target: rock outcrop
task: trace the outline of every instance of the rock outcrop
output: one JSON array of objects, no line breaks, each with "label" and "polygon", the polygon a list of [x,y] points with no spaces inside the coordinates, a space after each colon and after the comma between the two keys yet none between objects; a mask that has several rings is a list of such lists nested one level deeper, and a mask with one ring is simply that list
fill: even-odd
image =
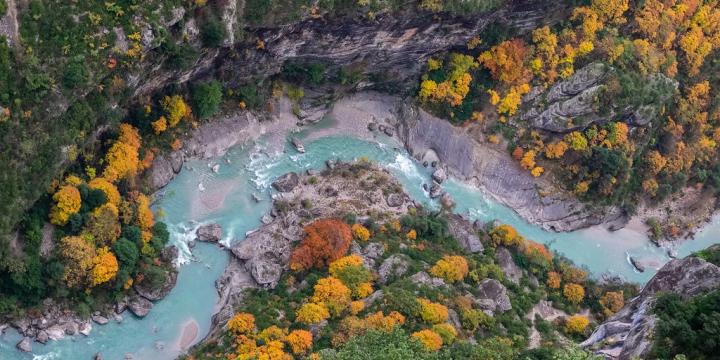
[{"label": "rock outcrop", "polygon": [[484,279],[478,286],[478,295],[476,299],[476,302],[481,309],[489,311],[493,313],[500,313],[513,309],[506,289],[504,285],[495,279]]},{"label": "rock outcrop", "polygon": [[688,257],[684,259],[672,260],[662,267],[643,288],[637,297],[633,298],[626,306],[593,331],[591,336],[580,345],[587,347],[609,358],[625,359],[645,358],[652,347],[653,341],[653,335],[657,320],[656,316],[652,314],[652,310],[656,294],[660,292],[672,292],[688,298],[702,294],[712,290],[720,288],[720,267],[697,257]]},{"label": "rock outcrop", "polygon": [[283,193],[292,191],[299,183],[299,178],[298,174],[294,172],[290,172],[277,178],[271,185],[278,191]]},{"label": "rock outcrop", "polygon": [[165,272],[165,282],[160,286],[155,288],[150,286],[143,281],[133,286],[134,290],[141,296],[151,301],[157,301],[162,299],[166,297],[174,287],[177,281],[178,272],[174,269]]},{"label": "rock outcrop", "polygon": [[495,252],[495,258],[498,265],[501,268],[506,279],[518,285],[523,275],[522,269],[515,263],[511,253],[507,248],[503,247],[498,247]]},{"label": "rock outcrop", "polygon": [[455,214],[448,215],[448,225],[450,233],[467,252],[472,253],[481,253],[484,249],[476,230],[471,223],[464,219],[460,216]]},{"label": "rock outcrop", "polygon": [[128,309],[136,316],[141,318],[146,316],[149,313],[153,306],[153,303],[147,299],[141,296],[135,296],[128,301]]}]

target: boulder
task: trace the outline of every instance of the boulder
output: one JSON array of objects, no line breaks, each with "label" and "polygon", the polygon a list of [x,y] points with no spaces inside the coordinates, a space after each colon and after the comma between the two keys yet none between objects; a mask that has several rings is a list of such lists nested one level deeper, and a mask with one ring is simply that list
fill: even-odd
[{"label": "boulder", "polygon": [[152,302],[145,298],[141,296],[136,296],[131,298],[128,303],[128,307],[132,313],[136,316],[141,318],[146,316],[149,313],[153,306]]},{"label": "boulder", "polygon": [[446,179],[447,181],[447,176],[445,172],[442,168],[437,168],[432,174],[432,179],[436,182],[440,184],[442,184]]},{"label": "boulder", "polygon": [[49,338],[47,332],[43,330],[42,330],[38,332],[38,334],[35,340],[40,343],[45,344],[49,341]]},{"label": "boulder", "polygon": [[408,262],[403,255],[394,254],[383,261],[378,270],[378,284],[384,284],[392,278],[396,277],[400,277],[404,275],[408,270],[409,266]]},{"label": "boulder", "polygon": [[383,131],[387,136],[392,137],[394,134],[394,128],[390,127],[385,127],[385,129]]},{"label": "boulder", "polygon": [[106,325],[109,321],[106,317],[99,315],[94,315],[93,317],[92,315],[92,320],[96,323],[100,325]]},{"label": "boulder", "polygon": [[23,352],[32,352],[32,350],[31,339],[28,337],[24,337],[21,341],[17,343],[16,348],[17,346],[17,349]]},{"label": "boulder", "polygon": [[293,190],[299,183],[299,178],[298,174],[294,172],[291,172],[281,176],[272,183],[272,186],[278,191],[282,193],[289,192]]},{"label": "boulder", "polygon": [[222,227],[219,224],[213,223],[211,224],[204,225],[198,228],[196,232],[197,240],[207,242],[217,242],[221,240],[223,235]]},{"label": "boulder", "polygon": [[495,257],[498,265],[502,270],[506,278],[515,284],[519,284],[520,280],[522,277],[522,270],[515,263],[511,254],[507,248],[503,247],[498,247],[495,253]]},{"label": "boulder", "polygon": [[503,312],[513,309],[505,286],[495,279],[485,279],[478,285],[478,293],[477,300],[491,300],[492,304],[486,301],[485,306],[490,307],[488,310],[495,312]]},{"label": "boulder", "polygon": [[67,335],[72,336],[77,334],[78,332],[78,326],[76,322],[74,321],[69,321],[62,325],[61,329],[64,334]]},{"label": "boulder", "polygon": [[446,286],[444,280],[440,278],[433,277],[426,272],[422,271],[415,274],[410,277],[410,281],[418,285],[423,285],[433,287],[437,287]]},{"label": "boulder", "polygon": [[433,182],[432,186],[430,188],[430,192],[429,196],[434,199],[440,197],[444,194],[444,190],[442,189],[441,185],[436,182]]},{"label": "boulder", "polygon": [[99,353],[96,353],[93,359],[96,360],[104,360],[104,359],[101,353],[97,352]]},{"label": "boulder", "polygon": [[290,241],[283,237],[276,234],[267,232],[261,229],[248,235],[245,240],[237,243],[231,248],[231,252],[239,259],[244,261],[244,266],[258,284],[274,287],[279,280],[283,270],[288,261],[292,248]]},{"label": "boulder", "polygon": [[78,328],[78,332],[83,335],[88,336],[89,336],[92,329],[92,326],[90,322],[86,321],[80,324]]},{"label": "boulder", "polygon": [[404,199],[402,195],[397,193],[392,193],[387,196],[386,201],[389,207],[398,207],[403,205],[404,203]]}]

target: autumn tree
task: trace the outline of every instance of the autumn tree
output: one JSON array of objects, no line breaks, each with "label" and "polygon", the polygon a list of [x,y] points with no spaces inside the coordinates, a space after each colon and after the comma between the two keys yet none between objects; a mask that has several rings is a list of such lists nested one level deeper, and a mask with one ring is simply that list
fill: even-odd
[{"label": "autumn tree", "polygon": [[138,133],[137,129],[128,124],[120,124],[120,133],[118,138],[107,152],[105,157],[106,167],[103,173],[103,177],[112,182],[135,176],[141,167],[139,156],[139,151],[141,144],[141,139]]},{"label": "autumn tree", "polygon": [[96,286],[107,282],[113,279],[116,275],[119,269],[118,262],[114,254],[106,246],[98,250],[96,255],[93,260],[94,265],[92,269],[91,282],[91,286]]},{"label": "autumn tree", "polygon": [[516,245],[522,241],[516,229],[510,225],[506,224],[502,224],[492,229],[489,234],[492,242],[495,246],[511,246]]},{"label": "autumn tree", "polygon": [[255,319],[253,315],[248,313],[237,313],[228,321],[226,325],[228,330],[237,335],[242,334],[247,334],[255,331]]},{"label": "autumn tree", "polygon": [[313,336],[309,331],[299,329],[292,331],[288,334],[286,339],[290,347],[293,354],[297,355],[301,355],[305,353],[312,348]]},{"label": "autumn tree", "polygon": [[575,315],[568,318],[565,322],[565,327],[567,331],[571,333],[582,334],[585,330],[589,324],[589,321],[587,317],[580,315]]},{"label": "autumn tree", "polygon": [[314,293],[311,299],[312,302],[317,303],[323,303],[331,313],[333,315],[338,316],[348,307],[351,301],[351,290],[339,280],[333,277],[328,277],[319,280],[314,287]]},{"label": "autumn tree", "polygon": [[613,291],[608,291],[601,297],[599,301],[600,303],[606,311],[606,315],[610,315],[618,311],[623,308],[624,304],[624,296],[623,291],[611,292]]},{"label": "autumn tree", "polygon": [[585,289],[580,285],[570,283],[572,284],[566,284],[563,289],[563,294],[571,303],[575,304],[579,304],[583,299],[585,295]]},{"label": "autumn tree", "polygon": [[55,203],[52,209],[51,208],[50,219],[51,223],[58,225],[65,225],[68,221],[71,215],[75,214],[80,210],[82,203],[80,193],[76,187],[69,185],[64,185],[52,196]]},{"label": "autumn tree", "polygon": [[435,332],[426,328],[425,330],[421,330],[416,332],[412,334],[412,337],[420,341],[423,345],[428,351],[437,351],[442,347],[443,343],[442,338]]},{"label": "autumn tree", "polygon": [[547,273],[547,281],[546,283],[549,288],[554,289],[559,289],[561,284],[561,279],[560,275],[556,272],[552,271]]},{"label": "autumn tree", "polygon": [[551,143],[546,146],[545,153],[546,158],[551,159],[555,159],[562,158],[565,153],[569,147],[566,142],[562,140],[554,143]]},{"label": "autumn tree", "polygon": [[322,303],[306,303],[299,307],[296,313],[296,319],[298,322],[310,325],[319,323],[329,318],[330,314],[327,307]]},{"label": "autumn tree", "polygon": [[160,103],[162,108],[166,113],[167,125],[170,127],[174,127],[184,118],[188,116],[191,112],[190,108],[184,100],[181,95],[174,95],[172,96],[166,96],[162,99]]},{"label": "autumn tree", "polygon": [[531,74],[525,65],[525,61],[528,54],[528,50],[523,40],[517,38],[505,41],[482,53],[478,59],[480,63],[489,70],[494,79],[500,81],[507,86],[519,85],[527,83],[531,79]]},{"label": "autumn tree", "polygon": [[290,268],[295,271],[306,270],[313,268],[323,268],[344,255],[349,248],[352,237],[351,229],[347,224],[339,220],[333,219],[322,219],[314,222],[304,228],[306,235],[301,242],[292,253],[290,259]]},{"label": "autumn tree", "polygon": [[591,9],[595,11],[598,15],[601,22],[618,25],[627,22],[623,15],[629,8],[629,0],[591,0]]},{"label": "autumn tree", "polygon": [[368,241],[370,237],[370,232],[366,227],[361,224],[352,224],[351,230],[355,238],[361,241]]},{"label": "autumn tree", "polygon": [[450,283],[455,282],[462,281],[468,273],[469,269],[467,261],[463,256],[445,256],[440,260],[438,260],[434,266],[430,269],[430,273],[434,276],[442,278]]},{"label": "autumn tree", "polygon": [[116,206],[120,204],[121,196],[117,188],[113,183],[106,179],[101,177],[96,177],[89,182],[88,186],[92,189],[102,190],[105,195],[108,202]]},{"label": "autumn tree", "polygon": [[371,282],[373,278],[372,274],[368,269],[364,267],[363,259],[359,256],[353,254],[339,259],[331,263],[329,267],[329,271],[330,275],[338,279],[350,289],[354,298],[359,299],[366,297],[371,294],[373,290]]},{"label": "autumn tree", "polygon": [[59,252],[61,260],[65,266],[63,277],[68,287],[78,289],[85,287],[90,281],[91,272],[95,265],[95,249],[91,242],[79,236],[67,236],[60,239]]},{"label": "autumn tree", "polygon": [[418,303],[420,304],[420,314],[422,319],[427,322],[431,324],[435,324],[442,323],[447,321],[449,315],[448,308],[441,304],[432,302],[426,299],[418,299]]},{"label": "autumn tree", "polygon": [[117,207],[109,202],[97,208],[91,213],[88,224],[87,230],[94,238],[96,245],[103,246],[111,245],[116,240],[119,238],[121,231],[121,226],[119,220],[119,213]]}]

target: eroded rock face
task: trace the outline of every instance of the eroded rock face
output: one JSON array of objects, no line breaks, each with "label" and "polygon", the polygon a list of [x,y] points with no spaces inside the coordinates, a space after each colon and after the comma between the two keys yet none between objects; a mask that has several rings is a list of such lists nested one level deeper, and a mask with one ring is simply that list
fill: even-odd
[{"label": "eroded rock face", "polygon": [[204,225],[198,228],[196,232],[197,240],[207,242],[217,242],[221,240],[223,235],[223,231],[221,225],[214,223],[210,224]]},{"label": "eroded rock face", "polygon": [[653,345],[653,335],[657,319],[652,310],[657,292],[672,292],[688,298],[702,294],[720,287],[720,267],[696,257],[688,257],[684,259],[672,260],[662,267],[643,288],[638,296],[633,299],[622,309],[594,330],[591,336],[580,345],[593,348],[596,352],[611,358],[623,359],[646,358]]},{"label": "eroded rock face", "polygon": [[[543,196],[539,193],[537,180],[512,159],[505,149],[496,148],[477,141],[461,128],[457,128],[445,120],[437,118],[410,104],[403,104],[398,111],[400,119],[399,134],[410,154],[419,159],[430,153],[440,161],[448,173],[454,177],[468,182],[485,190],[487,194],[511,208],[528,221],[540,225],[546,230],[557,231],[570,231],[602,223],[621,216],[621,212],[612,208],[599,210],[589,208],[571,195],[556,189]],[[442,190],[439,184],[431,189],[435,196],[440,196]]]},{"label": "eroded rock face", "polygon": [[398,254],[394,254],[389,257],[383,261],[378,270],[378,283],[383,284],[393,277],[399,277],[404,275],[408,270],[409,264],[407,260],[403,256]]}]

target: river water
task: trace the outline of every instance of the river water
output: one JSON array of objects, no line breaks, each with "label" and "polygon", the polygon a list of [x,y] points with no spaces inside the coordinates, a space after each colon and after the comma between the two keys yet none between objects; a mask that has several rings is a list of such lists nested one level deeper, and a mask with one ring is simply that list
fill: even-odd
[{"label": "river water", "polygon": [[[228,260],[228,254],[216,246],[199,243],[190,251],[187,243],[194,238],[194,231],[201,223],[216,222],[224,228],[224,243],[242,240],[246,232],[260,226],[260,217],[270,209],[271,181],[286,172],[322,169],[327,159],[353,160],[363,157],[375,161],[392,172],[413,198],[430,206],[438,206],[428,198],[421,185],[430,181],[430,172],[411,159],[405,151],[394,147],[389,139],[380,138],[374,143],[347,137],[324,137],[306,144],[306,154],[298,154],[288,145],[283,153],[271,154],[264,148],[262,139],[255,144],[232,148],[222,157],[209,161],[194,160],[186,163],[185,168],[163,191],[163,195],[154,206],[172,231],[171,242],[179,247],[181,267],[176,287],[166,298],[156,303],[149,315],[141,321],[125,311],[123,321],[102,326],[95,324],[90,336],[75,336],[43,345],[33,342],[33,354],[18,353],[14,347],[21,337],[13,330],[7,330],[0,341],[0,359],[90,359],[100,351],[105,359],[124,359],[128,353],[135,359],[161,360],[174,358],[183,351],[180,341],[185,326],[194,320],[199,330],[195,343],[208,332],[217,297],[214,282],[222,272]],[[451,179],[443,187],[457,201],[456,212],[486,222],[495,219],[513,225],[523,236],[545,244],[586,268],[595,276],[605,273],[619,275],[630,281],[646,282],[668,258],[663,250],[650,244],[645,234],[629,229],[624,229],[611,233],[600,227],[565,233],[551,233],[525,222],[510,209],[492,200],[481,191]],[[720,220],[715,219],[697,234],[695,240],[682,243],[675,249],[680,257],[718,242],[715,236],[720,230]],[[652,265],[643,273],[637,273],[627,260],[630,255]],[[219,164],[217,173],[211,168]]]}]

